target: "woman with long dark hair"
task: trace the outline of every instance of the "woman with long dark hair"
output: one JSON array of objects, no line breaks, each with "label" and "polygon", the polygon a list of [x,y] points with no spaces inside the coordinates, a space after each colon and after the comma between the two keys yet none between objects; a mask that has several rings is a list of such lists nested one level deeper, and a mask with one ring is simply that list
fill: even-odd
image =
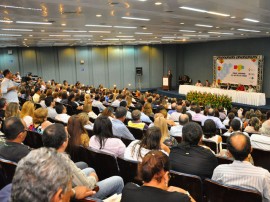
[{"label": "woman with long dark hair", "polygon": [[122,139],[116,138],[114,137],[112,131],[112,124],[109,118],[105,116],[101,115],[95,121],[95,122],[93,130],[95,135],[91,137],[89,146],[93,148],[113,154],[117,156],[120,156],[124,154],[126,148],[125,144],[120,140]]}]

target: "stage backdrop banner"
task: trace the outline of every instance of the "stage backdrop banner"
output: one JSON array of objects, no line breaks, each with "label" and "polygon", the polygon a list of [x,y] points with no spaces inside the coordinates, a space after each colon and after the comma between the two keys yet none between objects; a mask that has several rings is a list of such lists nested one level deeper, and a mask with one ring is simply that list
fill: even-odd
[{"label": "stage backdrop banner", "polygon": [[259,80],[261,71],[260,69],[261,63],[261,59],[264,57],[260,55],[256,56],[214,56],[214,76],[218,83],[222,83],[239,84],[247,85],[258,86],[260,82]]}]

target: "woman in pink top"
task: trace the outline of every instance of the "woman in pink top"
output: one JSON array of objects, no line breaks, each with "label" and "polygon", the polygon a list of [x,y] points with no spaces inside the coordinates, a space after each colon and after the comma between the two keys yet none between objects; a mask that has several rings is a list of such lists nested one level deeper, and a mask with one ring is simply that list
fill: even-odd
[{"label": "woman in pink top", "polygon": [[124,143],[118,138],[114,138],[112,131],[112,124],[109,118],[105,116],[101,115],[95,121],[94,127],[93,130],[95,135],[91,137],[89,145],[92,148],[96,149],[113,154],[116,156],[121,156],[124,154],[126,147]]}]

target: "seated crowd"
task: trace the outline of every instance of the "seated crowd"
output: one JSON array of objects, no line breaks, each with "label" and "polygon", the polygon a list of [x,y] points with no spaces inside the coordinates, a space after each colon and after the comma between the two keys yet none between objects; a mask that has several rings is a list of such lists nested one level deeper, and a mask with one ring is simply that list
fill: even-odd
[{"label": "seated crowd", "polygon": [[[9,196],[14,201],[44,201],[36,197],[32,190],[37,188],[37,194],[42,195],[45,201],[64,201],[70,198],[81,199],[88,197],[96,201],[100,201],[115,194],[123,193],[121,201],[195,201],[186,190],[168,185],[170,178],[170,170],[198,176],[203,180],[209,178],[223,184],[241,187],[257,191],[262,195],[263,201],[270,201],[270,174],[268,170],[255,166],[252,155],[252,148],[270,151],[270,112],[263,113],[259,110],[246,110],[233,108],[228,111],[221,107],[217,109],[202,104],[176,98],[170,98],[154,93],[131,92],[127,89],[119,90],[115,88],[111,90],[105,88],[101,85],[97,88],[82,85],[78,82],[74,85],[69,85],[65,80],[62,85],[52,80],[46,83],[40,79],[30,88],[30,93],[22,84],[18,94],[20,102],[9,102],[4,98],[0,98],[0,114],[2,122],[2,137],[0,141],[0,158],[18,164],[12,183],[4,187],[0,192],[0,201],[8,201]],[[123,180],[119,175],[100,180],[95,170],[83,162],[73,162],[72,155],[79,146],[100,151],[129,160],[138,162],[138,176],[143,183],[141,187],[128,182],[125,186]],[[43,147],[36,150],[23,144],[29,130],[42,137]],[[232,160],[231,164],[219,165],[218,160],[219,156]],[[43,181],[39,185],[36,181]],[[27,193],[21,190],[27,189]]]}]

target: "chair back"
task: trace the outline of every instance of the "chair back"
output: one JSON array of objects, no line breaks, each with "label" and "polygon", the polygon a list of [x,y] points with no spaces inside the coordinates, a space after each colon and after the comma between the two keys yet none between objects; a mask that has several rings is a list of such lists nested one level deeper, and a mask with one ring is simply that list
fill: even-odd
[{"label": "chair back", "polygon": [[71,116],[77,113],[76,109],[74,108],[72,108],[74,107],[68,104],[65,104],[65,106],[67,110],[67,114]]},{"label": "chair back", "polygon": [[182,137],[180,136],[172,136],[178,141],[176,142],[181,143],[182,141]]},{"label": "chair back", "polygon": [[17,164],[17,163],[3,159],[0,158],[0,189],[1,189],[8,184],[12,182],[13,176],[14,176]]},{"label": "chair back", "polygon": [[132,141],[132,140],[121,137],[122,142],[126,145],[126,148]]},{"label": "chair back", "polygon": [[204,182],[204,189],[206,200],[208,202],[237,202],[241,201],[246,202],[262,202],[262,197],[260,193],[252,190],[248,190],[243,188],[237,187],[232,187],[218,183],[207,178]]},{"label": "chair back", "polygon": [[221,157],[223,156],[216,155],[217,161],[218,161],[218,165],[223,164],[230,164],[234,161],[233,160],[226,157]]},{"label": "chair back", "polygon": [[170,173],[171,174],[171,178],[169,184],[171,186],[175,186],[180,187],[188,191],[193,198],[198,202],[202,202],[203,197],[202,184],[201,178],[199,176],[182,173],[171,170]]},{"label": "chair back", "polygon": [[98,107],[92,106],[92,111],[97,115],[99,115],[100,111]]},{"label": "chair back", "polygon": [[204,140],[202,141],[204,145],[208,146],[214,153],[215,151],[215,154],[218,154],[219,152],[219,148],[217,144],[215,143],[217,142],[207,141]]},{"label": "chair back", "polygon": [[138,184],[138,181],[141,185],[141,182],[136,178],[137,176],[137,169],[138,163],[139,162],[130,160],[123,158],[125,157],[117,157],[118,166],[119,166],[120,175],[123,179],[125,184],[129,182],[133,182]]},{"label": "chair back", "polygon": [[35,109],[41,108],[42,106],[38,103],[34,103],[35,107]]},{"label": "chair back", "polygon": [[268,151],[257,149],[254,148],[251,154],[251,155],[253,158],[254,164],[255,166],[259,166],[266,169],[270,172],[270,151]]},{"label": "chair back", "polygon": [[43,147],[42,135],[36,132],[32,131],[27,131],[27,134],[25,140],[24,139],[23,143],[31,148],[37,149],[38,148]]},{"label": "chair back", "polygon": [[92,160],[93,160],[92,164],[100,180],[102,180],[115,175],[119,175],[119,170],[116,158],[114,155],[97,150],[92,148],[88,148],[88,155],[91,156]]},{"label": "chair back", "polygon": [[94,161],[93,154],[92,156],[88,149],[83,147],[84,146],[76,146],[71,149],[68,145],[66,151],[70,156],[71,160],[74,162],[80,162],[80,161],[84,162],[88,164],[88,166],[93,167],[94,165]]},{"label": "chair back", "polygon": [[88,134],[89,138],[91,138],[94,134],[93,130],[87,129],[86,130]]},{"label": "chair back", "polygon": [[47,120],[51,122],[51,123],[55,123],[55,119],[51,118],[52,117],[47,117]]},{"label": "chair back", "polygon": [[223,144],[224,143],[227,143],[228,136],[221,135],[222,139]]},{"label": "chair back", "polygon": [[128,130],[132,133],[130,134],[133,134],[134,138],[140,140],[142,139],[144,132],[144,131],[140,129],[127,126]]},{"label": "chair back", "polygon": [[65,123],[62,121],[55,119],[54,118],[54,123],[59,123],[65,126],[67,126],[67,123]]}]

